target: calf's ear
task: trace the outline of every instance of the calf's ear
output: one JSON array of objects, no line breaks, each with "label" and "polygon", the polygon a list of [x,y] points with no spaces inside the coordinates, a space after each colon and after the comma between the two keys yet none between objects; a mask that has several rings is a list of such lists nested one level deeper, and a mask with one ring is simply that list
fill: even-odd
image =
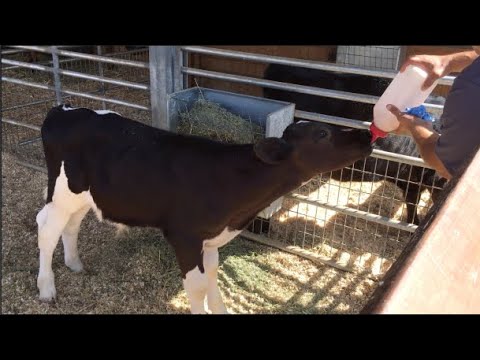
[{"label": "calf's ear", "polygon": [[255,143],[254,147],[254,151],[256,155],[259,159],[265,163],[275,165],[288,158],[291,153],[294,147],[281,138],[272,137],[268,137],[270,138],[265,138]]}]

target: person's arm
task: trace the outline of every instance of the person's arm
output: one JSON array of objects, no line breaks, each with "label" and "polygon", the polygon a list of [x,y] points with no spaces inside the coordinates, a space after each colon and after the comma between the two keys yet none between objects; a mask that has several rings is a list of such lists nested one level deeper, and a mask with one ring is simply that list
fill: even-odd
[{"label": "person's arm", "polygon": [[480,47],[474,46],[474,50],[465,51],[446,55],[418,55],[411,57],[405,61],[400,70],[400,73],[404,71],[408,65],[418,65],[427,71],[428,75],[422,87],[422,90],[429,88],[436,80],[453,72],[460,72],[473,62],[480,54]]},{"label": "person's arm", "polygon": [[417,145],[420,154],[423,160],[437,171],[440,175],[448,180],[452,179],[452,176],[441,161],[436,154],[435,149],[438,140],[440,136],[433,128],[431,124],[414,116],[403,114],[399,109],[392,105],[387,105],[387,109],[393,113],[397,118],[400,124],[398,128],[393,132],[400,135],[411,134]]}]

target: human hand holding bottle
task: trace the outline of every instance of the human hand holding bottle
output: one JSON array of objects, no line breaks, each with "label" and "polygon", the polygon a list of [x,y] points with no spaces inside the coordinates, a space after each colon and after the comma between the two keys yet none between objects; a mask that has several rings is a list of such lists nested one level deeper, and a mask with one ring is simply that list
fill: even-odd
[{"label": "human hand holding bottle", "polygon": [[423,84],[421,90],[425,90],[429,88],[435,81],[447,75],[451,72],[449,64],[451,63],[451,56],[447,55],[442,56],[432,55],[417,55],[411,57],[405,61],[400,70],[402,72],[410,65],[415,65],[420,67],[426,71],[428,75]]},{"label": "human hand holding bottle", "polygon": [[480,51],[478,46],[473,46],[474,50],[460,52],[444,55],[416,55],[411,57],[405,61],[400,70],[401,73],[410,65],[415,65],[420,67],[426,71],[428,75],[422,86],[422,91],[427,89],[437,80],[453,72],[460,72],[469,65],[479,56]]},{"label": "human hand holding bottle", "polygon": [[398,108],[391,104],[389,104],[385,107],[397,118],[399,125],[392,133],[399,135],[405,135],[403,136],[411,135],[414,127],[419,126],[427,129],[433,131],[433,125],[431,121],[426,121],[416,116],[408,114],[399,110]]}]

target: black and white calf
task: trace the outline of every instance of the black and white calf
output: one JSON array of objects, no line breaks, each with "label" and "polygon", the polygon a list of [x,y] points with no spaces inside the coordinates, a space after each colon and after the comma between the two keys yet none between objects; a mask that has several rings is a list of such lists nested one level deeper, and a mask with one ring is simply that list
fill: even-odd
[{"label": "black and white calf", "polygon": [[83,268],[77,249],[77,240],[81,221],[90,209],[94,209],[99,219],[130,226],[147,226],[160,228],[175,251],[192,313],[205,313],[204,299],[212,313],[225,313],[226,309],[217,286],[218,248],[230,241],[255,218],[256,214],[278,198],[298,187],[316,174],[341,168],[369,155],[372,151],[369,131],[342,128],[311,122],[301,122],[288,127],[281,138],[266,138],[254,144],[240,145],[229,145],[194,136],[185,136],[154,128],[107,111],[95,111],[63,105],[50,109],[41,130],[48,171],[48,186],[45,207],[37,214],[40,267],[37,283],[41,300],[53,300],[56,295],[52,266],[52,255],[61,235],[63,241],[66,265],[76,272]]}]

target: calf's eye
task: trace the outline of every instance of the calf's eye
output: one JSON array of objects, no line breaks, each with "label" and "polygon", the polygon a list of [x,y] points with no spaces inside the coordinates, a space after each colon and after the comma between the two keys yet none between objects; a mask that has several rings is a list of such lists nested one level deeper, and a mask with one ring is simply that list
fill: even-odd
[{"label": "calf's eye", "polygon": [[321,130],[317,132],[316,132],[314,136],[314,141],[317,142],[321,140],[322,139],[327,136],[327,132],[325,130]]}]

